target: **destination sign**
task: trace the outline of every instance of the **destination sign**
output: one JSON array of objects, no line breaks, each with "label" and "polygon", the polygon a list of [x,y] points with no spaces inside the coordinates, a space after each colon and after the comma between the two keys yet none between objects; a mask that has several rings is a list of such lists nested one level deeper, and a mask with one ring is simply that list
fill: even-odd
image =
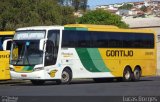
[{"label": "destination sign", "polygon": [[17,32],[14,37],[14,40],[26,40],[39,39],[43,39],[45,36],[45,31],[23,31],[25,32],[21,31],[23,32]]}]

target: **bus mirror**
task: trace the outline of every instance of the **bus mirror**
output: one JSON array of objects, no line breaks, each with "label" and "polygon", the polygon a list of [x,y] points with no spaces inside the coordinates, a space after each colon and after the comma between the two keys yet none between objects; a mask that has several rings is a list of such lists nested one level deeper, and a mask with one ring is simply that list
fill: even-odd
[{"label": "bus mirror", "polygon": [[46,41],[46,39],[41,39],[39,45],[39,50],[42,51],[43,51],[44,45]]},{"label": "bus mirror", "polygon": [[9,50],[10,50],[12,41],[12,39],[6,39],[8,40],[4,40],[3,45],[3,49],[4,51]]}]

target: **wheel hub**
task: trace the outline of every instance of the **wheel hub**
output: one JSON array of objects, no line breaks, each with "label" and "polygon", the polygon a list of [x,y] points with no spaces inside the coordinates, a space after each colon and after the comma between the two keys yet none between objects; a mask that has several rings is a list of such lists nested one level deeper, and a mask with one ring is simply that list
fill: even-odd
[{"label": "wheel hub", "polygon": [[65,72],[62,74],[62,79],[65,83],[66,82],[69,80],[69,74]]},{"label": "wheel hub", "polygon": [[125,75],[125,78],[128,79],[130,78],[130,72],[128,70]]}]

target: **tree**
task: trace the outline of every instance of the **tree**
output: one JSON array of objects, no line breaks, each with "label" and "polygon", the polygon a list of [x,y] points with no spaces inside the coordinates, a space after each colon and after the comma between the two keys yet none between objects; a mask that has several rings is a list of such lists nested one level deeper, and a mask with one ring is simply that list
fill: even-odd
[{"label": "tree", "polygon": [[56,0],[62,5],[67,6],[71,6],[72,2],[72,0]]},{"label": "tree", "polygon": [[106,25],[113,25],[117,26],[121,28],[128,28],[128,25],[122,21],[121,17],[117,15],[116,15],[104,10],[98,9],[99,10],[89,11],[81,17],[79,18],[77,22],[80,24],[91,24]]},{"label": "tree", "polygon": [[16,28],[30,26],[55,25],[62,25],[70,23],[75,23],[75,18],[73,14],[74,10],[72,7],[67,6],[63,6],[58,3],[60,1],[56,0],[0,0],[0,30],[15,30]]},{"label": "tree", "polygon": [[144,12],[148,11],[147,10],[147,7],[145,5],[141,7],[140,10]]},{"label": "tree", "polygon": [[62,25],[67,24],[75,24],[76,22],[75,16],[73,14],[74,9],[68,6],[64,6],[62,7],[61,7],[62,21]]},{"label": "tree", "polygon": [[58,0],[58,2],[62,5],[68,6],[72,6],[76,12],[79,10],[87,11],[86,10],[88,6],[87,4],[88,2],[88,0]]},{"label": "tree", "polygon": [[72,0],[72,6],[74,7],[75,11],[81,10],[86,11],[87,7],[87,4],[88,0]]},{"label": "tree", "polygon": [[124,5],[118,8],[119,9],[124,9],[129,10],[134,6],[131,4],[124,4]]},{"label": "tree", "polygon": [[81,3],[80,8],[84,11],[86,11],[88,6],[87,3],[88,5],[88,0],[81,0]]}]

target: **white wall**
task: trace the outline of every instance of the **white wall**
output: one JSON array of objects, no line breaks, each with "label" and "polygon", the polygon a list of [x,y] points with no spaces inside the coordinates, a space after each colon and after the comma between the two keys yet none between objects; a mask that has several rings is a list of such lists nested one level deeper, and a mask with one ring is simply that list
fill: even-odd
[{"label": "white wall", "polygon": [[150,28],[156,31],[157,35],[157,42],[156,40],[157,44],[157,75],[160,76],[160,38],[158,42],[158,34],[160,37],[160,27],[155,27],[157,28]]}]

